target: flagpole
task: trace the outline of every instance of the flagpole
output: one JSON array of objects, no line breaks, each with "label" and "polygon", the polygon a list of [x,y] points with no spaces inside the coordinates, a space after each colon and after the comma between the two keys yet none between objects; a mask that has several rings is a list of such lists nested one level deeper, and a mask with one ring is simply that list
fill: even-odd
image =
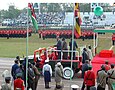
[{"label": "flagpole", "polygon": [[[72,36],[72,47],[71,60],[71,69],[72,71],[72,69],[73,61],[72,63],[73,57],[73,51],[74,39],[74,14],[73,16],[73,23]],[[71,71],[70,79],[71,81],[72,79],[72,75],[71,77],[72,73]],[[74,4],[73,11],[73,15],[74,13],[74,9],[75,5]]]},{"label": "flagpole", "polygon": [[27,8],[27,30],[26,43],[26,90],[27,90],[28,84],[27,82],[28,78],[28,40],[29,42],[28,37],[28,33],[29,25],[28,20],[29,22],[28,18],[29,20],[28,16],[29,18],[28,6]]}]

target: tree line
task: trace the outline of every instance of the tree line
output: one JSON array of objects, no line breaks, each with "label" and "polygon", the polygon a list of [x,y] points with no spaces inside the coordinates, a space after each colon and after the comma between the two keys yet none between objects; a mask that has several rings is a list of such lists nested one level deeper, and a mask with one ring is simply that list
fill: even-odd
[{"label": "tree line", "polygon": [[[41,13],[44,12],[58,12],[62,11],[67,12],[73,12],[74,4],[72,3],[41,3],[40,6],[40,8],[38,8],[39,10],[36,9],[35,11],[37,12],[40,11]],[[7,10],[1,10],[0,13],[0,20],[3,19],[9,18],[10,19],[17,18],[22,12],[26,12],[28,10],[25,8],[22,10],[20,10],[14,7],[16,6],[12,5],[8,7],[10,8]],[[83,12],[90,12],[91,10],[90,5],[92,4],[90,3],[81,3],[79,4],[80,8],[80,11]],[[106,11],[111,11],[108,9],[106,9]],[[104,5],[103,7],[105,7]],[[109,7],[109,4],[108,5]]]}]

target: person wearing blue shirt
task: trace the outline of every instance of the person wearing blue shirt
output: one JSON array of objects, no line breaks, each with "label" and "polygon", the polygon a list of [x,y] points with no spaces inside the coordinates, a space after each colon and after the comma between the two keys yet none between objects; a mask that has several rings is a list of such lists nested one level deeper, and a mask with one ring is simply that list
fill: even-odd
[{"label": "person wearing blue shirt", "polygon": [[15,63],[12,67],[11,72],[11,74],[14,80],[16,79],[16,69],[20,68],[18,64],[19,64],[19,62],[16,58]]}]

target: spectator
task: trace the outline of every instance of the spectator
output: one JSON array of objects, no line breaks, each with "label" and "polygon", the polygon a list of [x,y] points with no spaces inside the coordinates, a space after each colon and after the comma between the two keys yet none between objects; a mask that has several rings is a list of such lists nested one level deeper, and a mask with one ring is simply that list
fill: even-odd
[{"label": "spectator", "polygon": [[82,78],[84,78],[84,75],[87,70],[88,70],[89,64],[89,60],[86,60],[84,64],[82,66]]},{"label": "spectator", "polygon": [[36,68],[35,62],[31,63],[33,64],[32,68],[33,68],[35,75],[35,90],[37,89],[38,80],[40,79],[40,71],[39,73],[37,66]]},{"label": "spectator", "polygon": [[65,38],[63,38],[62,41],[62,50],[65,50],[66,50],[66,52],[64,51],[63,54],[63,59],[67,59],[68,58],[68,54],[67,49],[68,51],[67,45],[67,41],[66,43]]},{"label": "spectator", "polygon": [[105,70],[105,66],[103,64],[101,67],[101,70],[97,71],[97,83],[98,87],[97,85],[97,90],[105,90],[106,86],[106,82],[107,74]]},{"label": "spectator", "polygon": [[[72,59],[75,60],[76,58],[75,52],[78,47],[76,41],[73,41],[73,52],[74,50],[73,54],[73,58]],[[72,38],[69,43],[70,51],[70,56],[69,54],[71,60],[72,51]]]},{"label": "spectator", "polygon": [[90,61],[94,58],[93,57],[91,47],[89,44],[87,51],[88,51],[89,62]]},{"label": "spectator", "polygon": [[1,85],[1,90],[12,90],[11,87],[11,83],[10,82],[11,78],[7,77],[5,79],[5,83]]},{"label": "spectator", "polygon": [[[84,75],[87,70],[88,72],[89,66],[89,61],[87,59],[84,64],[82,66],[82,78],[84,78]],[[85,86],[85,83],[83,81],[82,88],[81,90],[84,90]]]},{"label": "spectator", "polygon": [[93,70],[92,71],[92,67],[93,66],[89,65],[89,70],[85,72],[84,81],[84,82],[86,86],[87,90],[91,90],[89,89],[93,86],[95,86],[95,74]]},{"label": "spectator", "polygon": [[32,65],[33,64],[29,63],[28,68],[28,89],[32,88],[30,89],[35,90],[35,75],[34,71],[32,67]]},{"label": "spectator", "polygon": [[24,71],[21,64],[19,67],[19,68],[16,69],[16,77],[17,77],[19,73],[22,77],[21,77],[24,81],[24,74],[23,73]]},{"label": "spectator", "polygon": [[89,60],[88,53],[87,54],[87,49],[85,48],[83,49],[82,58],[82,63],[84,64],[86,60]]},{"label": "spectator", "polygon": [[22,77],[21,74],[18,74],[17,77],[18,78],[14,80],[14,90],[25,90],[24,81],[20,78]]},{"label": "spectator", "polygon": [[7,78],[11,78],[10,72],[7,70],[5,70],[2,74],[3,79],[3,83],[7,82],[6,81],[5,79]]},{"label": "spectator", "polygon": [[58,62],[55,66],[55,78],[56,86],[55,90],[59,89],[62,90],[63,86],[62,81],[63,75],[62,66],[60,62]]},{"label": "spectator", "polygon": [[108,72],[106,71],[110,70],[110,68],[109,61],[107,59],[105,62],[105,71]]},{"label": "spectator", "polygon": [[62,46],[62,42],[59,38],[58,36],[57,41],[57,46],[56,44],[57,50],[60,50],[56,52],[58,52],[58,59],[61,60],[61,54]]},{"label": "spectator", "polygon": [[45,84],[45,88],[52,88],[50,87],[49,86],[49,82],[51,82],[52,70],[51,66],[48,64],[50,62],[47,60],[45,60],[45,64],[44,64],[42,72],[44,77]]},{"label": "spectator", "polygon": [[19,62],[16,58],[15,63],[12,67],[11,72],[11,74],[14,80],[16,79],[16,69],[20,68],[19,67],[18,63],[19,65]]},{"label": "spectator", "polygon": [[115,81],[115,73],[114,64],[111,64],[111,69],[107,71],[108,77],[107,84],[108,82],[108,90],[113,90],[112,85]]},{"label": "spectator", "polygon": [[16,59],[20,61],[20,57],[18,56],[16,56]]}]

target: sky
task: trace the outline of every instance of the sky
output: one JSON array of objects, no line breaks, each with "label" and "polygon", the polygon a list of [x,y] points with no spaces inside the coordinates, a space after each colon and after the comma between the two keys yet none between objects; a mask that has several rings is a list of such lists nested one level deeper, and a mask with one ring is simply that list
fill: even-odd
[{"label": "sky", "polygon": [[[98,2],[103,3],[107,3],[105,2],[112,4],[114,3],[112,2],[115,2],[114,0],[2,0],[4,1],[0,2],[0,10],[5,9],[3,10],[8,10],[9,5],[13,5],[11,4],[15,5],[15,7],[19,9],[23,9],[23,8],[27,7],[28,3],[28,2],[37,3],[75,3],[76,1],[80,3],[96,3]],[[99,1],[104,1],[102,2]],[[92,1],[93,1],[94,2],[92,2]]]}]

